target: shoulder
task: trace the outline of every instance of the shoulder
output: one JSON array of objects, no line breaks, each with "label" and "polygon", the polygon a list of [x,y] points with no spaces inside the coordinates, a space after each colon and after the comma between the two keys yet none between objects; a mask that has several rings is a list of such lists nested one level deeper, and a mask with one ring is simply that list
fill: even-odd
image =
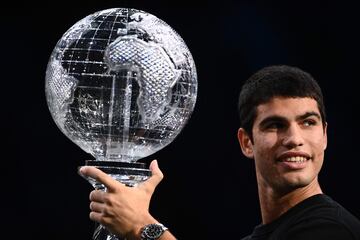
[{"label": "shoulder", "polygon": [[323,195],[318,197],[310,204],[303,208],[295,214],[293,214],[284,225],[275,231],[284,239],[300,240],[307,239],[315,239],[320,240],[324,239],[341,240],[360,240],[360,221],[342,206],[327,196]]},{"label": "shoulder", "polygon": [[251,235],[249,235],[243,238],[240,239],[242,240],[250,240],[251,239]]},{"label": "shoulder", "polygon": [[332,204],[322,206],[315,208],[300,217],[296,220],[292,222],[290,226],[286,230],[286,239],[300,240],[301,239],[315,239],[320,240],[324,239],[341,240],[360,240],[360,221],[348,211],[343,207],[335,202],[330,203]]},{"label": "shoulder", "polygon": [[288,229],[283,233],[284,239],[301,240],[311,239],[324,240],[332,239],[333,240],[358,240],[360,237],[359,233],[340,222],[330,220],[326,219],[314,219],[308,221],[299,223],[299,224]]}]

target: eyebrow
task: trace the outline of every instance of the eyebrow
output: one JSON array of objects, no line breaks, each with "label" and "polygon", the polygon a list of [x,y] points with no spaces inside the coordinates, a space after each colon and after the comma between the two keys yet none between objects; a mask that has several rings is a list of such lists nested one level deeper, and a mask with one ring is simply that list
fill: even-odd
[{"label": "eyebrow", "polygon": [[296,118],[298,120],[302,120],[312,116],[316,116],[315,117],[319,119],[317,120],[321,120],[321,117],[319,113],[312,111],[308,112],[304,113],[306,114],[301,115]]},{"label": "eyebrow", "polygon": [[[285,117],[280,116],[276,115],[272,115],[274,116],[270,116],[262,120],[259,124],[260,127],[262,127],[268,123],[271,122],[285,122],[287,121]],[[312,111],[310,111],[296,117],[296,119],[297,121],[306,119],[306,118],[314,116],[315,117],[319,120],[321,120],[321,117],[319,113]]]}]

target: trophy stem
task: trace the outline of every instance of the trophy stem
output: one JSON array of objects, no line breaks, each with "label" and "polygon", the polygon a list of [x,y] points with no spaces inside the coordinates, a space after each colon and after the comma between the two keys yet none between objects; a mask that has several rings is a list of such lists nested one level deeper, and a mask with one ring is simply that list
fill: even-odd
[{"label": "trophy stem", "polygon": [[[98,168],[112,177],[116,180],[124,184],[129,187],[135,186],[139,183],[144,181],[151,176],[151,171],[145,167],[145,163],[137,163],[109,161],[105,161],[87,160],[85,166],[93,166]],[[94,232],[93,236],[93,240],[127,240],[109,232],[103,225],[96,223]],[[96,189],[106,191],[106,187],[101,183],[97,182],[95,179],[88,177],[84,178]]]},{"label": "trophy stem", "polygon": [[130,117],[131,119],[131,102],[133,86],[132,85],[132,78],[133,70],[132,72],[131,70],[126,72],[126,82],[124,98],[123,105],[124,103],[123,110],[123,120],[124,118],[123,126],[124,124],[123,131],[123,150],[128,150],[128,146],[126,146],[129,141]]}]

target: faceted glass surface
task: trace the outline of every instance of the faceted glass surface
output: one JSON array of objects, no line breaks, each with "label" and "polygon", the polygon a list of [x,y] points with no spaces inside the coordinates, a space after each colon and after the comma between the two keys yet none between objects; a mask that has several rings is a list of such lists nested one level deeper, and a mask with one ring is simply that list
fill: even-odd
[{"label": "faceted glass surface", "polygon": [[63,35],[56,45],[50,57],[47,68],[45,90],[49,109],[54,120],[63,133],[86,152],[91,154],[98,160],[134,162],[140,158],[150,155],[161,149],[173,141],[183,128],[192,113],[196,101],[197,89],[197,77],[195,65],[191,53],[182,38],[166,23],[153,15],[140,10],[123,8],[114,8],[97,12],[86,17],[75,24]]}]

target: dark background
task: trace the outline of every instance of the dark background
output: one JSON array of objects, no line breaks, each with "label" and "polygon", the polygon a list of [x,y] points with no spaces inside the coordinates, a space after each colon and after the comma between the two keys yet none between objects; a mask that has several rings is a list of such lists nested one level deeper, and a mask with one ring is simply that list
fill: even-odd
[{"label": "dark background", "polygon": [[64,32],[82,18],[99,10],[116,7],[130,7],[140,9],[155,15],[169,24],[183,37],[193,55],[198,71],[198,98],[193,114],[185,128],[171,144],[143,161],[147,163],[155,157],[166,177],[155,192],[151,206],[151,213],[167,226],[180,239],[237,239],[251,232],[253,227],[260,222],[260,215],[253,162],[241,155],[236,136],[238,121],[236,110],[237,97],[241,84],[256,70],[271,64],[285,64],[297,66],[311,73],[319,82],[323,89],[328,117],[328,132],[329,142],[324,166],[320,175],[320,180],[323,190],[360,218],[360,212],[358,139],[359,127],[358,117],[354,115],[359,108],[358,91],[359,47],[357,37],[359,30],[359,15],[354,3],[346,1],[218,1],[124,1],[73,1],[32,3],[10,2],[8,7],[1,7],[1,97],[2,101],[1,124],[2,179],[1,200],[2,236],[6,231],[14,239],[91,239],[94,225],[88,218],[90,185],[77,174],[77,167],[92,157],[83,151],[62,134],[53,121],[47,107],[44,90],[46,66],[53,48]]}]

